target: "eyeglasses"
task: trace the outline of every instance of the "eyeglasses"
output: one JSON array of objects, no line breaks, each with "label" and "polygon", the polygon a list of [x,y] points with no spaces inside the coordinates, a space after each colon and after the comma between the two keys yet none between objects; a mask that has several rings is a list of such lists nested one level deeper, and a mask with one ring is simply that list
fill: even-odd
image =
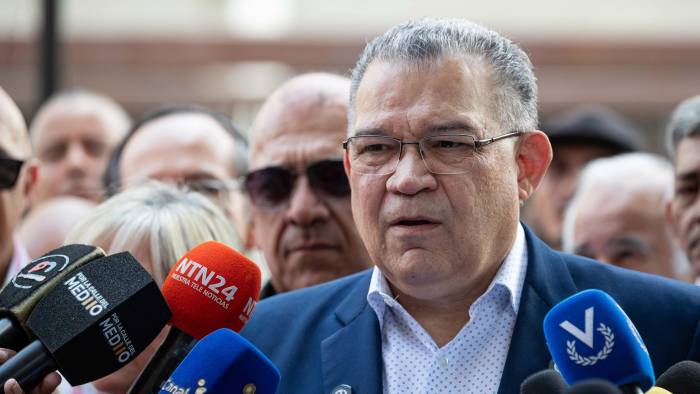
[{"label": "eyeglasses", "polygon": [[197,192],[213,199],[224,199],[230,190],[234,190],[239,188],[238,182],[234,180],[204,179],[198,179],[194,180],[187,180],[178,182],[178,185],[186,190]]},{"label": "eyeglasses", "polygon": [[471,135],[463,134],[451,134],[426,136],[417,141],[403,141],[389,136],[373,135],[362,135],[350,137],[341,145],[347,151],[352,169],[358,173],[374,175],[388,175],[395,171],[403,154],[405,145],[417,145],[420,156],[426,167],[431,173],[440,175],[459,174],[469,172],[470,160],[479,148],[505,138],[520,136],[524,132],[516,131],[491,138],[480,140]]},{"label": "eyeglasses", "polygon": [[15,184],[19,176],[20,169],[24,163],[24,161],[7,158],[0,158],[0,190],[8,189],[14,187]]},{"label": "eyeglasses", "polygon": [[[252,201],[256,206],[267,209],[276,209],[287,203],[291,196],[296,179],[300,175],[295,171],[286,167],[272,166],[250,172],[244,179],[244,186]],[[342,160],[322,160],[309,165],[305,170],[311,189],[319,195],[325,195],[333,197],[344,197],[350,195],[350,186],[344,170]]]}]

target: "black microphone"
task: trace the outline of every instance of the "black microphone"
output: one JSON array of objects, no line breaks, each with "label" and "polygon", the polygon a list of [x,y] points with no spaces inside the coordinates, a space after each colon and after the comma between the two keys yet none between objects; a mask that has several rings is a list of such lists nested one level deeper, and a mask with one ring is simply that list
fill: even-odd
[{"label": "black microphone", "polygon": [[552,369],[548,369],[537,372],[524,380],[520,387],[520,394],[563,394],[568,387],[559,372]]},{"label": "black microphone", "polygon": [[619,388],[609,381],[602,379],[586,379],[574,384],[563,393],[568,394],[624,394]]},{"label": "black microphone", "polygon": [[675,364],[672,366],[659,377],[656,382],[656,386],[664,389],[676,394],[682,394],[691,393],[695,394],[700,393],[700,364],[693,361],[686,360]]},{"label": "black microphone", "polygon": [[171,317],[170,311],[155,282],[140,264],[127,251],[94,260],[74,271],[37,303],[25,325],[38,338],[0,367],[0,383],[14,377],[26,392],[38,385],[46,374],[57,368],[72,386],[84,384],[107,375],[119,369],[132,360],[154,340]]},{"label": "black microphone", "polygon": [[28,345],[33,336],[26,328],[26,321],[37,302],[45,296],[53,287],[59,283],[71,272],[88,262],[105,255],[102,249],[94,246],[75,244],[60,247],[51,251],[27,264],[19,273],[14,276],[0,292],[0,347],[7,348],[17,351]]}]

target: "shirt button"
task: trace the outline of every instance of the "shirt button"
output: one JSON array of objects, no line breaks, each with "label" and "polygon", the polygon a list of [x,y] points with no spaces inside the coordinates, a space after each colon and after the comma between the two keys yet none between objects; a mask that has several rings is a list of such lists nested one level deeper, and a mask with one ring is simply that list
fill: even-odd
[{"label": "shirt button", "polygon": [[446,356],[441,356],[438,360],[439,364],[443,367],[447,367],[449,363],[448,357]]}]

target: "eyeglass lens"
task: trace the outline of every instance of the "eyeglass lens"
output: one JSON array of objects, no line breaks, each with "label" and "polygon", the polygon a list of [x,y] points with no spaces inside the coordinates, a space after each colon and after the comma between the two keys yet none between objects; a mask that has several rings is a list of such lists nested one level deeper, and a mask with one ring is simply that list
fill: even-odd
[{"label": "eyeglass lens", "polygon": [[[245,180],[245,187],[255,204],[262,207],[277,207],[287,202],[291,195],[297,177],[297,173],[287,168],[281,167],[268,167],[250,173]],[[314,191],[324,195],[339,197],[348,195],[350,191],[349,184],[343,168],[342,160],[322,160],[307,167],[306,172],[311,187]]]},{"label": "eyeglass lens", "polygon": [[12,188],[15,184],[17,180],[23,162],[18,160],[11,159],[5,158],[0,158],[0,189],[5,189]]}]

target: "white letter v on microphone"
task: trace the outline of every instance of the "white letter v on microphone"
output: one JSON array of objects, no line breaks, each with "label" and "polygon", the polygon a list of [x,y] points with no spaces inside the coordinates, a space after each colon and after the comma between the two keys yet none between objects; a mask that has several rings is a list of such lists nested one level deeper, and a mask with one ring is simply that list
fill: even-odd
[{"label": "white letter v on microphone", "polygon": [[585,331],[582,331],[567,320],[560,324],[560,326],[569,333],[584,343],[591,348],[593,348],[593,336],[594,332],[593,328],[594,314],[594,309],[595,308],[591,307],[585,310]]}]

